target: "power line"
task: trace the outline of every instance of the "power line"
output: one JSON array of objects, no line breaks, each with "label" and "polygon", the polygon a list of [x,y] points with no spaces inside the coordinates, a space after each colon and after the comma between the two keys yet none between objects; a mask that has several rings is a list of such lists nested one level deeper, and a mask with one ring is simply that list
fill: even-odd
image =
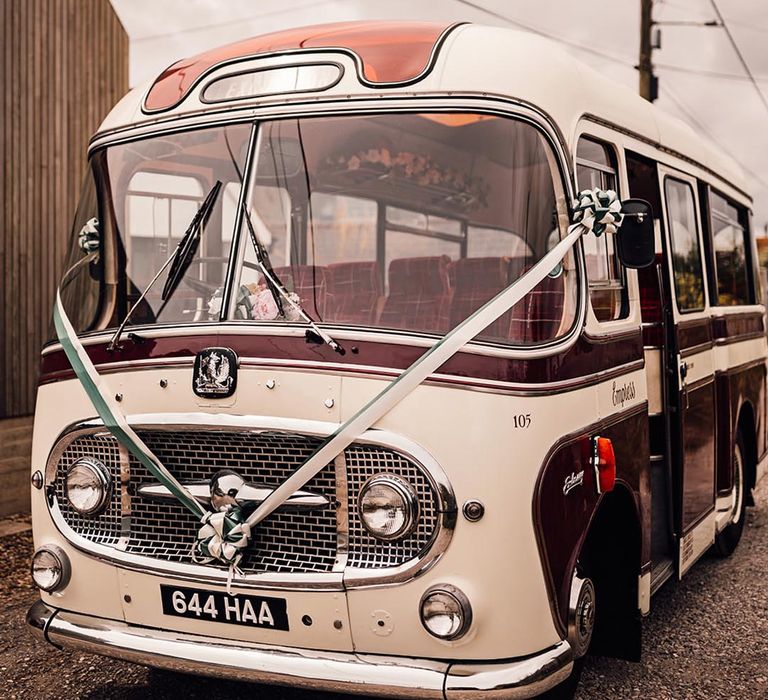
[{"label": "power line", "polygon": [[[693,126],[697,128],[714,143],[720,142],[713,134],[683,103],[669,88],[666,83],[662,88],[662,91],[679,110]],[[740,160],[730,154],[732,159],[748,174],[761,184],[764,188],[768,189],[768,181],[747,166]]]},{"label": "power line", "polygon": [[[675,72],[721,79],[745,82],[750,82],[750,77],[742,74],[738,74],[700,69],[690,68],[671,64],[655,63],[654,67]],[[755,76],[755,79],[761,82],[768,82],[768,76]]]},{"label": "power line", "polygon": [[148,34],[130,39],[134,43],[148,41],[171,37],[183,34],[189,34],[198,33],[230,26],[238,25],[276,15],[284,14],[291,11],[305,10],[317,6],[325,4],[325,0],[315,0],[299,5],[293,6],[271,12],[250,15],[239,17],[235,19],[221,22],[202,25],[185,29],[180,29],[176,31],[156,34]]},{"label": "power line", "polygon": [[728,26],[724,20],[715,0],[709,0],[718,18],[734,50],[746,73],[754,87],[759,97],[767,112],[768,112],[768,100],[759,85],[744,57]]},{"label": "power line", "polygon": [[[636,63],[628,58],[622,57],[588,47],[573,41],[504,15],[484,7],[470,0],[455,0],[456,2],[470,7],[509,24],[522,28],[560,43],[628,67],[637,68]],[[654,64],[655,67],[671,71],[716,78],[740,81],[749,81],[750,77],[740,74],[696,69],[670,64]],[[768,82],[768,76],[757,76],[756,80]]]},{"label": "power line", "polygon": [[525,23],[489,9],[469,0],[455,0],[456,2],[486,14],[507,23],[524,29],[538,35],[542,36],[584,52],[630,67],[635,68],[635,63],[627,58],[621,57],[586,46],[559,36],[549,33],[542,29]]}]

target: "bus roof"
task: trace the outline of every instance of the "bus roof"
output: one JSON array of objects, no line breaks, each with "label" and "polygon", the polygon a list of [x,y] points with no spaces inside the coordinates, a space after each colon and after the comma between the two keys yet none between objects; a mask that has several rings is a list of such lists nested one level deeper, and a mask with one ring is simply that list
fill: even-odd
[{"label": "bus roof", "polygon": [[[612,125],[679,154],[714,173],[745,193],[750,189],[738,164],[687,124],[663,112],[626,87],[608,79],[561,49],[555,42],[533,34],[512,29],[471,24],[450,25],[424,22],[368,22],[362,21],[308,27],[265,35],[211,50],[173,64],[156,79],[130,92],[112,111],[101,126],[100,133],[164,117],[222,109],[221,103],[210,105],[199,99],[209,76],[221,76],[233,73],[232,64],[237,63],[237,72],[275,63],[288,52],[292,66],[301,61],[317,62],[322,55],[345,66],[344,79],[322,92],[323,98],[386,93],[394,97],[401,93],[485,93],[518,99],[536,106],[553,120],[572,149],[579,122],[586,116]],[[232,108],[253,107],[259,99],[233,101]]]}]

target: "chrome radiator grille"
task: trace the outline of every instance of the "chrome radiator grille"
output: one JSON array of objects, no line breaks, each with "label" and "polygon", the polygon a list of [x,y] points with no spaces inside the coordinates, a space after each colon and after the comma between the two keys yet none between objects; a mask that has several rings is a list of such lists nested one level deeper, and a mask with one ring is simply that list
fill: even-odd
[{"label": "chrome radiator grille", "polygon": [[[275,511],[255,529],[253,539],[239,567],[245,572],[304,573],[331,572],[347,554],[346,566],[364,569],[379,569],[398,566],[414,559],[431,544],[438,526],[438,500],[431,483],[420,466],[392,449],[355,442],[345,452],[346,471],[337,483],[335,464],[329,464],[304,487],[327,498],[329,506],[311,511],[282,508]],[[191,563],[191,549],[200,523],[179,503],[173,500],[156,500],[139,495],[138,486],[156,481],[143,466],[131,456],[121,470],[130,473],[130,482],[121,481],[120,451],[116,440],[104,431],[77,436],[61,453],[56,470],[55,491],[60,511],[68,526],[85,539],[136,555],[173,562]],[[293,433],[261,430],[175,430],[139,429],[138,434],[179,481],[207,481],[219,469],[234,469],[247,481],[275,488],[303,463],[322,441],[318,437]],[[418,495],[421,510],[417,528],[411,535],[397,542],[382,543],[368,534],[357,517],[357,500],[361,487],[369,477],[384,472],[398,475],[408,480]],[[68,504],[63,487],[67,469],[79,456],[94,455],[110,469],[114,486],[108,509],[96,518],[81,518]],[[344,499],[349,508],[336,509]],[[348,550],[344,551],[348,532]]]}]

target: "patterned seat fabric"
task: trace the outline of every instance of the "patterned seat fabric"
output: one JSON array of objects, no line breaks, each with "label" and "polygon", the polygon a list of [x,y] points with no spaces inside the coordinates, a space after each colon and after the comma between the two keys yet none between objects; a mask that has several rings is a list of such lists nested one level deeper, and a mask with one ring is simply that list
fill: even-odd
[{"label": "patterned seat fabric", "polygon": [[517,309],[511,320],[507,337],[514,342],[523,343],[536,343],[546,341],[556,337],[562,318],[564,306],[564,277],[562,273],[556,277],[547,276],[522,300],[516,305]]},{"label": "patterned seat fabric", "polygon": [[428,257],[395,259],[391,261],[388,272],[389,292],[380,319],[381,325],[399,329],[420,330],[431,332],[446,332],[448,328],[451,293],[449,278],[450,257],[446,256]]},{"label": "patterned seat fabric", "polygon": [[365,325],[372,325],[376,323],[379,303],[382,293],[381,273],[378,264],[373,260],[363,262],[345,262],[328,265],[326,269],[327,298],[326,321],[334,323],[345,323]]},{"label": "patterned seat fabric", "polygon": [[315,321],[324,321],[327,310],[327,273],[325,267],[309,265],[298,265],[298,266],[274,268],[274,272],[277,277],[288,290],[296,293],[305,312]]},{"label": "patterned seat fabric", "polygon": [[[522,259],[503,257],[462,258],[451,265],[454,284],[454,290],[450,310],[450,325],[454,327],[495,296],[516,278],[515,270],[522,269]],[[507,339],[512,315],[518,310],[515,307],[485,329],[478,337],[492,339]]]}]

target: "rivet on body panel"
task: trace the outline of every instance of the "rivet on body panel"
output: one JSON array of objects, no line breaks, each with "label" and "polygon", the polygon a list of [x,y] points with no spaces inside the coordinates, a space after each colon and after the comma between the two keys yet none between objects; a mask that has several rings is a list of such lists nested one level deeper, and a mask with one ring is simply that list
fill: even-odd
[{"label": "rivet on body panel", "polygon": [[394,625],[391,614],[384,610],[376,610],[371,612],[371,616],[370,629],[378,636],[389,636],[392,632],[394,628]]}]

